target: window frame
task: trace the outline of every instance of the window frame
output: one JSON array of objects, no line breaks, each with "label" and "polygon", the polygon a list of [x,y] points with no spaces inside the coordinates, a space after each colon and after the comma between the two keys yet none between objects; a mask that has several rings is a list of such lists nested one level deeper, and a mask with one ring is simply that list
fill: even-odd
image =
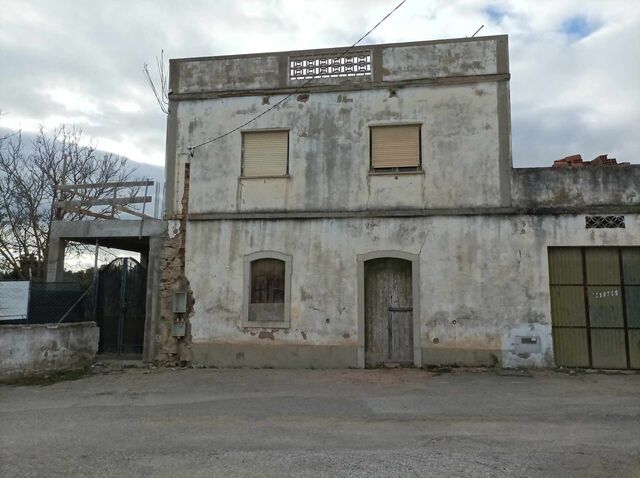
[{"label": "window frame", "polygon": [[[291,291],[292,255],[270,250],[268,251],[260,251],[245,255],[243,259],[243,294],[242,317],[242,326],[254,328],[274,328],[285,329],[291,327],[290,313]],[[253,262],[262,259],[276,259],[285,262],[284,281],[284,308],[283,321],[249,321],[249,308],[251,297],[251,266]]]},{"label": "window frame", "polygon": [[[422,165],[423,161],[422,148],[422,122],[393,122],[391,123],[379,123],[369,124],[369,175],[376,175],[423,174],[424,172]],[[417,166],[389,168],[374,168],[373,163],[373,129],[377,128],[392,127],[401,127],[404,126],[418,126],[418,162]]]},{"label": "window frame", "polygon": [[[283,127],[281,128],[266,128],[242,130],[240,136],[241,138],[240,173],[239,179],[249,179],[290,178],[290,148],[291,129]],[[244,171],[245,167],[245,134],[260,133],[268,133],[271,132],[287,132],[287,140],[286,163],[285,174],[281,175],[258,175],[246,176]]]}]

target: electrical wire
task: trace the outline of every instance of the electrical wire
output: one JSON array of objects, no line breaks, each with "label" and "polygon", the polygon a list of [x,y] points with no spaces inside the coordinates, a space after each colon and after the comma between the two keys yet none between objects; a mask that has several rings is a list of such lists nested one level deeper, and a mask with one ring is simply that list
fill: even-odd
[{"label": "electrical wire", "polygon": [[[294,91],[280,100],[263,112],[259,114],[242,124],[218,136],[188,148],[188,153],[192,158],[196,149],[219,140],[235,132],[260,118],[280,105],[293,96],[301,92],[310,82],[316,78],[319,73],[315,73],[315,74]],[[352,50],[363,40],[368,36],[407,1],[403,0],[397,5],[367,32],[348,48],[339,54],[340,57],[344,57]]]}]

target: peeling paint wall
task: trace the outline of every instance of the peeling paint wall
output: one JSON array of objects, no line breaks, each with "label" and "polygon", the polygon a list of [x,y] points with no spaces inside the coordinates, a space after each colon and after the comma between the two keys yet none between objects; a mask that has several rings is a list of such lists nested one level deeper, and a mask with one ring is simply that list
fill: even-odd
[{"label": "peeling paint wall", "polygon": [[[374,80],[390,81],[411,80],[418,78],[439,78],[470,75],[488,75],[508,72],[508,62],[506,56],[506,35],[484,37],[392,44],[368,45],[358,47],[353,51],[370,53],[372,59]],[[307,57],[311,55],[342,52],[348,47],[338,48],[211,57],[176,59],[171,61],[172,91],[181,94],[198,94],[203,92],[230,91],[241,93],[248,91],[300,85],[307,80],[289,79],[289,59]],[[322,77],[314,79],[313,85],[336,85],[346,82],[343,78]],[[362,81],[362,77],[351,77],[346,80],[356,85]]]},{"label": "peeling paint wall", "polygon": [[[277,113],[261,118],[243,130],[267,128],[290,128],[289,151],[289,177],[278,179],[241,179],[241,138],[239,132],[198,150],[192,162],[193,178],[190,187],[190,213],[280,210],[343,210],[389,208],[427,208],[453,206],[494,206],[500,204],[497,97],[496,84],[427,88],[405,88],[390,98],[388,90],[342,93],[312,93],[305,102],[291,98],[282,105]],[[369,126],[394,122],[417,122],[422,124],[422,166],[425,173],[388,176],[369,175]],[[232,124],[242,124],[262,110],[260,97],[242,97],[233,99],[184,102],[180,105],[181,122],[178,129],[178,149],[221,133]],[[225,115],[214,114],[224,108]],[[197,126],[190,131],[191,123]]]},{"label": "peeling paint wall", "polygon": [[[194,314],[191,320],[194,348],[233,344],[302,345],[356,347],[358,334],[356,258],[358,254],[382,250],[394,250],[418,254],[420,258],[420,342],[425,363],[498,364],[505,366],[551,366],[553,362],[547,257],[547,247],[567,245],[634,245],[640,240],[640,215],[631,215],[626,230],[586,230],[583,216],[517,216],[505,217],[493,216],[274,221],[201,221],[189,223],[186,269],[192,284],[195,302]],[[274,250],[292,255],[291,328],[282,330],[241,327],[243,255],[262,250]],[[526,355],[516,349],[514,339],[523,336],[540,337],[540,352]]]},{"label": "peeling paint wall", "polygon": [[[503,171],[511,168],[510,122],[504,120],[508,112],[508,89],[502,94],[508,79],[506,36],[479,39],[373,46],[372,78],[357,77],[317,79],[301,94],[294,94],[273,111],[231,134],[197,148],[192,159],[189,204],[190,215],[249,211],[334,210],[357,210],[383,208],[424,208],[501,205],[510,188]],[[169,180],[168,215],[179,213],[183,181],[182,171],[191,147],[228,132],[231,127],[247,122],[290,94],[287,63],[288,57],[311,52],[286,53],[176,60],[172,63],[173,115],[170,122],[172,150],[167,153],[177,172]],[[396,175],[391,178],[370,175],[369,126],[408,122],[421,123],[423,174]],[[241,131],[289,127],[289,177],[269,180],[241,178]],[[275,64],[269,55],[280,58],[282,78],[274,82]],[[237,90],[240,82],[246,90]]]},{"label": "peeling paint wall", "polygon": [[596,166],[584,168],[530,168],[514,169],[512,179],[512,189],[514,205],[526,207],[539,206],[547,207],[552,206],[619,205],[635,205],[640,204],[640,165],[622,165],[620,166]]},{"label": "peeling paint wall", "polygon": [[[485,38],[372,46],[372,77],[318,79],[302,93],[290,88],[297,84],[287,78],[289,56],[326,52],[295,52],[179,60],[172,62],[173,112],[168,158],[176,168],[166,214],[177,223],[176,250],[183,240],[182,277],[177,268],[168,273],[167,288],[181,277],[191,286],[190,337],[184,340],[195,362],[228,366],[359,366],[364,331],[360,322],[358,256],[385,250],[418,255],[419,279],[418,343],[423,364],[542,366],[553,365],[547,260],[547,247],[565,245],[639,245],[640,223],[634,180],[607,171],[603,173],[512,171],[507,36]],[[275,251],[292,256],[290,328],[274,329],[242,326],[244,256],[261,251]],[[422,172],[407,174],[370,174],[369,126],[395,123],[421,123]],[[241,178],[241,131],[289,128],[289,176],[279,178]],[[629,206],[625,230],[586,230],[583,211],[524,216],[521,211],[549,205],[585,208],[592,204]],[[293,95],[268,114],[217,141],[202,144],[257,116],[289,94]],[[188,148],[199,144],[192,157]],[[188,161],[190,174],[182,174]]]},{"label": "peeling paint wall", "polygon": [[94,321],[68,324],[16,325],[0,325],[0,378],[7,378],[34,374],[50,371],[78,369],[90,365],[94,358],[98,348],[99,330]]}]

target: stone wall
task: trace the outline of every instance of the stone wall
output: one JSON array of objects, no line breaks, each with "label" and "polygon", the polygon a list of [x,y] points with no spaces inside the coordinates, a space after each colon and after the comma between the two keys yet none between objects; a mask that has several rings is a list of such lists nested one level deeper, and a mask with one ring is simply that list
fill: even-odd
[{"label": "stone wall", "polygon": [[93,321],[67,324],[9,325],[0,325],[0,378],[7,378],[30,375],[49,371],[66,370],[82,368],[91,364],[98,349],[99,329]]}]

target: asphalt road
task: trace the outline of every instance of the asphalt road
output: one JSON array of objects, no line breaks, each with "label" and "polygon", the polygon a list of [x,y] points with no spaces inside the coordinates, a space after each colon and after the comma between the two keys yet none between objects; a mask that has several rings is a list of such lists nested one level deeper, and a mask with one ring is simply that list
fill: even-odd
[{"label": "asphalt road", "polygon": [[439,375],[423,370],[300,370],[128,369],[45,386],[0,386],[0,477],[120,477],[299,476],[308,477],[343,476],[578,477],[640,477],[640,375],[579,374],[574,376],[550,371],[538,371],[530,377],[483,371],[456,371]]}]

